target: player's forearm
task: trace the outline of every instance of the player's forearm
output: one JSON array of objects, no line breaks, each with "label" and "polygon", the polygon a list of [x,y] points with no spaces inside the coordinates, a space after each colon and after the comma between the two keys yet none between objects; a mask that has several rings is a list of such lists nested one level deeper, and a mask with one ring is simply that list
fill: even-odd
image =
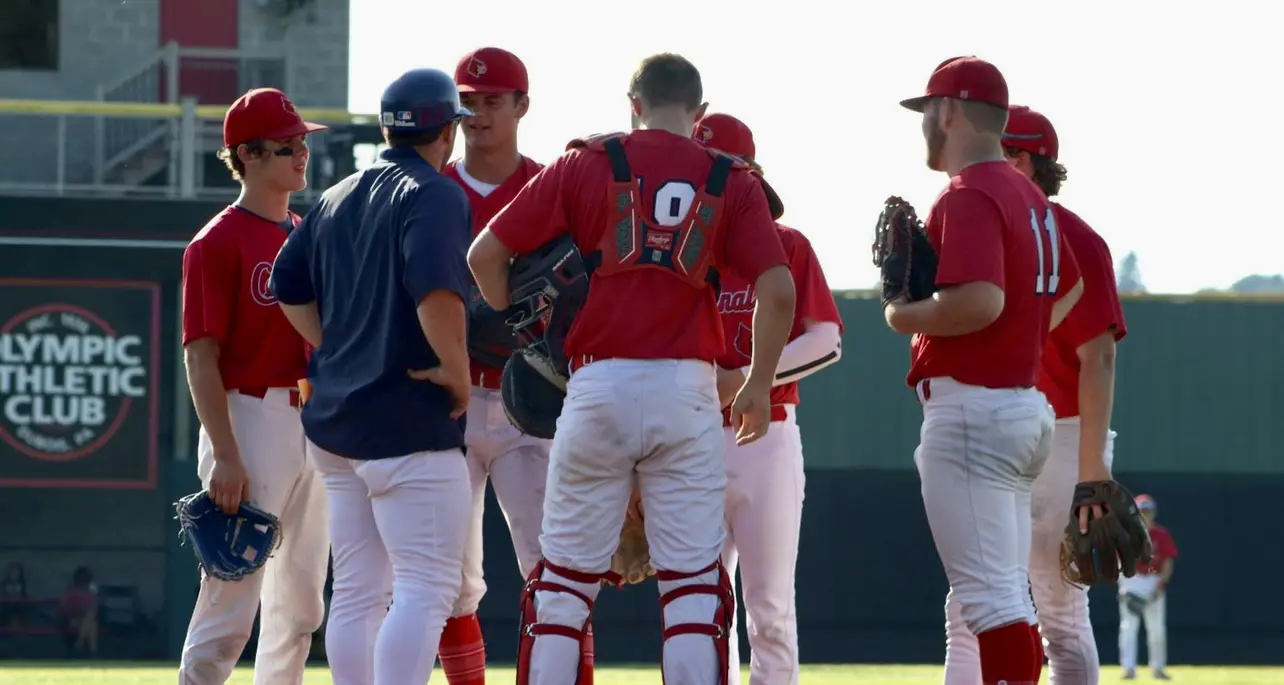
[{"label": "player's forearm", "polygon": [[1105,461],[1105,450],[1113,407],[1115,368],[1114,350],[1112,345],[1080,358],[1079,390],[1078,397],[1080,413],[1079,468],[1080,481],[1097,480],[1094,474],[1110,474]]},{"label": "player's forearm", "polygon": [[1173,574],[1174,566],[1174,559],[1166,559],[1162,564],[1159,575],[1160,587],[1163,588],[1169,583]]},{"label": "player's forearm", "polygon": [[304,305],[288,305],[280,302],[280,308],[287,319],[304,340],[315,348],[321,345],[322,327],[317,307],[315,301]]},{"label": "player's forearm", "polygon": [[986,282],[976,282],[949,287],[937,292],[930,298],[911,303],[895,303],[888,306],[884,313],[889,327],[901,334],[920,334],[939,337],[964,335],[978,331],[988,326],[998,318],[1004,307],[1003,291],[996,285]]},{"label": "player's forearm", "polygon": [[808,323],[803,333],[786,344],[782,350],[773,383],[774,386],[795,382],[837,362],[841,356],[841,337],[838,324],[826,321]]},{"label": "player's forearm", "polygon": [[466,338],[466,310],[462,299],[451,290],[436,290],[429,293],[418,306],[417,314],[425,338],[440,362],[440,366],[447,377],[454,378],[467,377],[469,372]]},{"label": "player's forearm", "polygon": [[184,353],[187,381],[196,414],[214,449],[215,458],[239,457],[236,446],[227,400],[227,393],[218,364],[219,359],[217,346],[212,341],[198,340],[186,347]]},{"label": "player's forearm", "polygon": [[470,247],[467,256],[468,265],[485,301],[496,311],[502,311],[508,308],[511,304],[508,286],[508,272],[513,254],[505,245],[488,230],[483,230]]},{"label": "player's forearm", "polygon": [[753,342],[748,377],[755,379],[774,378],[783,349],[787,343],[794,319],[795,297],[794,283],[787,267],[782,265],[769,269],[758,277],[755,283],[756,302],[752,323]]}]

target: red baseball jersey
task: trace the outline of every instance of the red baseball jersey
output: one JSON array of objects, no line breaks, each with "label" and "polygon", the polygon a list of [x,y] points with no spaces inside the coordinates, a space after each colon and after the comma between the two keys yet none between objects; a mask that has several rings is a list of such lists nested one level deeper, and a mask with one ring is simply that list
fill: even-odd
[{"label": "red baseball jersey", "polygon": [[1048,398],[1059,418],[1079,416],[1079,376],[1081,366],[1077,351],[1080,346],[1113,329],[1116,342],[1126,336],[1126,325],[1116,286],[1111,253],[1105,241],[1079,217],[1059,204],[1052,203],[1057,228],[1074,254],[1084,281],[1084,294],[1065,319],[1050,335],[1045,347],[1037,386]]},{"label": "red baseball jersey", "polygon": [[[287,228],[240,208],[231,206],[212,218],[193,238],[184,251],[182,270],[182,339],[184,345],[206,337],[213,337],[220,346],[219,366],[224,385],[229,390],[297,387],[297,381],[306,377],[307,365],[305,343],[282,313],[269,287],[272,265],[287,236]],[[296,225],[299,218],[291,213],[291,222]]]},{"label": "red baseball jersey", "polygon": [[489,194],[484,196],[480,194],[463,180],[458,169],[463,160],[456,160],[449,163],[442,169],[442,174],[454,180],[464,189],[473,212],[474,236],[478,234],[501,209],[513,200],[526,183],[543,168],[542,164],[523,156],[520,165],[515,172]]},{"label": "red baseball jersey", "polygon": [[1151,562],[1138,564],[1138,572],[1146,574],[1158,573],[1166,560],[1178,558],[1178,550],[1170,533],[1162,526],[1155,524],[1148,529],[1152,541],[1153,555]]},{"label": "red baseball jersey", "polygon": [[1055,299],[1069,290],[1080,278],[1078,265],[1063,236],[1058,231],[1051,203],[1036,185],[1004,160],[973,164],[951,179],[930,210],[925,227],[939,260],[936,277],[937,288],[982,281],[993,283],[1004,290],[1005,305],[998,319],[984,329],[966,335],[937,337],[915,334],[911,344],[911,367],[906,381],[912,387],[925,378],[950,377],[961,383],[994,388],[1023,388],[1035,385]]},{"label": "red baseball jersey", "polygon": [[[796,339],[805,331],[806,321],[836,323],[842,332],[842,322],[835,302],[817,257],[808,239],[794,228],[777,225],[795,285],[796,295],[795,319],[789,340]],[[756,300],[753,283],[730,273],[722,279],[718,305],[727,342],[726,349],[716,362],[719,367],[730,369],[741,368],[750,365],[752,348],[752,319]],[[771,404],[797,404],[800,400],[797,381],[773,387],[771,393]]]},{"label": "red baseball jersey", "polygon": [[[448,163],[442,170],[443,175],[453,179],[463,188],[468,198],[473,214],[473,232],[474,236],[480,233],[490,220],[513,199],[529,180],[543,168],[541,164],[523,156],[520,167],[491,192],[484,196],[471,187],[460,175],[458,167],[463,162],[459,160]],[[474,360],[470,360],[470,365],[474,378],[485,372],[502,372],[502,369],[493,368]]]},{"label": "red baseball jersey", "polygon": [[[724,338],[714,288],[696,288],[661,270],[641,268],[594,280],[586,303],[576,318],[564,347],[568,356],[587,355],[603,358],[716,360],[724,351]],[[569,233],[584,256],[596,251],[612,220],[614,206],[608,202],[612,176],[607,154],[579,149],[566,153],[540,172],[488,225],[493,234],[514,253],[529,253],[561,234]],[[624,143],[630,165],[643,190],[638,206],[645,220],[664,226],[675,226],[686,220],[697,192],[708,177],[714,159],[704,147],[690,139],[660,130],[640,130],[631,132]],[[724,278],[733,273],[752,283],[767,269],[788,263],[761,184],[749,171],[735,170],[728,177],[722,201],[720,226],[711,249],[713,264]]]}]

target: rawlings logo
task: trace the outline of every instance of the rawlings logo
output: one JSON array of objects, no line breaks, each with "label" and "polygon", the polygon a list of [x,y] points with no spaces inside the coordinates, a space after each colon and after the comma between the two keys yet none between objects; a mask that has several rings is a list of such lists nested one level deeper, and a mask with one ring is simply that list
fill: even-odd
[{"label": "rawlings logo", "polygon": [[668,251],[672,249],[673,235],[670,233],[656,231],[647,233],[645,241],[647,247],[663,251]]}]

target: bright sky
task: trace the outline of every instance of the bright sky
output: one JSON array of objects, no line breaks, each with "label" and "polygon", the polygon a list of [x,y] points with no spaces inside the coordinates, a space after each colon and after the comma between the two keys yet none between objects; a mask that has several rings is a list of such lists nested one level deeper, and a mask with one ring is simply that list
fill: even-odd
[{"label": "bright sky", "polygon": [[475,48],[494,44],[522,58],[530,73],[532,109],[521,125],[520,144],[525,155],[547,163],[574,137],[629,127],[627,82],[640,59],[667,50],[687,56],[700,69],[710,110],[732,113],[753,128],[760,162],[788,208],[783,222],[804,232],[814,244],[833,289],[868,288],[878,281],[869,250],[875,218],[888,194],[902,195],[925,213],[947,178],[926,168],[919,116],[897,106],[898,100],[921,94],[932,69],[946,57],[971,53],[993,62],[1006,74],[1013,102],[1030,105],[1049,116],[1061,136],[1060,160],[1070,171],[1060,199],[1106,238],[1118,262],[1129,250],[1138,252],[1143,279],[1152,292],[1188,293],[1206,287],[1224,288],[1246,274],[1284,272],[1284,226],[1277,212],[1256,216],[1280,190],[1278,163],[1284,159],[1284,58],[1275,3],[1238,0],[1193,4],[1140,0],[1040,2],[1006,0],[863,2],[805,0],[735,1],[502,0],[445,6],[418,0],[352,0],[350,110],[375,113],[383,88],[406,69],[429,66],[452,72],[460,56]]}]

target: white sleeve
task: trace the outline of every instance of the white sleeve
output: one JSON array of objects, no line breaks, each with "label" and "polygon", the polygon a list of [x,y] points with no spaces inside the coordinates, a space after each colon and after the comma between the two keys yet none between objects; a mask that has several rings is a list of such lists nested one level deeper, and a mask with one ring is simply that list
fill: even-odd
[{"label": "white sleeve", "polygon": [[838,324],[833,322],[817,322],[807,325],[803,333],[783,347],[773,387],[797,381],[837,362],[841,356],[841,337]]}]

